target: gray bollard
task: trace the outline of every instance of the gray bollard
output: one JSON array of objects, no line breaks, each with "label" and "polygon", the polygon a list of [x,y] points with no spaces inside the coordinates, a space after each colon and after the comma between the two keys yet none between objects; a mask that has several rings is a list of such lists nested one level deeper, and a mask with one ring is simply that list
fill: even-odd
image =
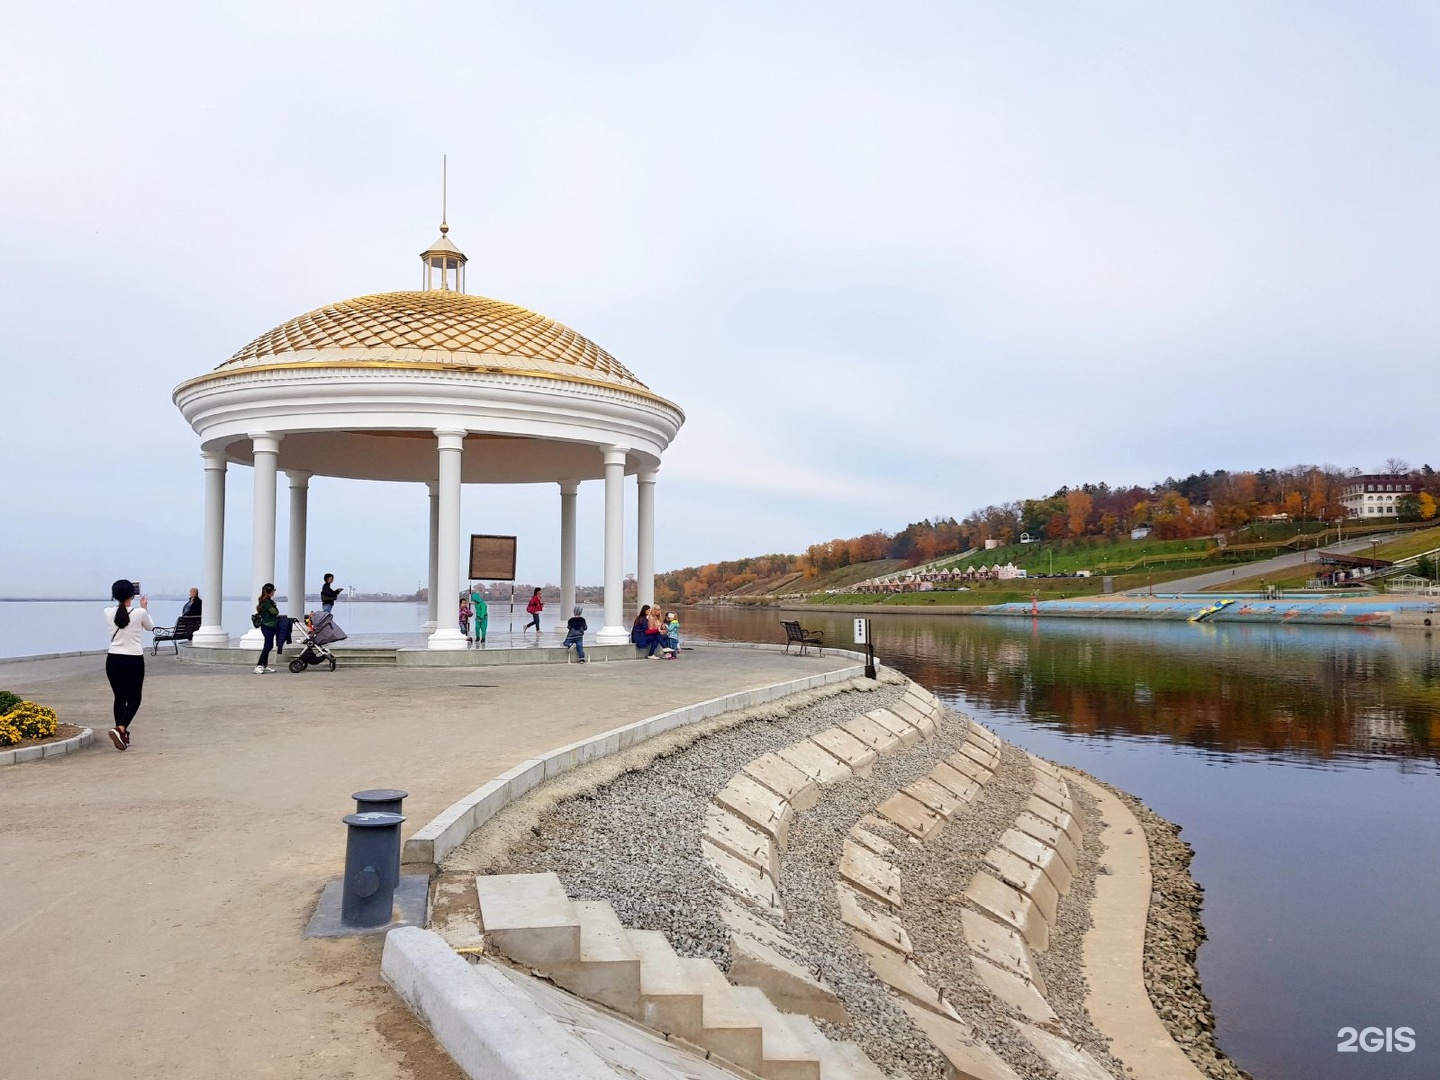
[{"label": "gray bollard", "polygon": [[341,920],[344,925],[355,927],[381,927],[392,920],[394,895],[399,882],[399,855],[402,825],[405,819],[401,814],[382,812],[348,814],[343,819],[348,828],[345,870],[342,887]]},{"label": "gray bollard", "polygon": [[369,789],[353,793],[352,798],[356,801],[356,813],[376,812],[401,813],[403,800],[408,796],[408,792],[397,789]]},{"label": "gray bollard", "polygon": [[[398,814],[402,813],[403,800],[408,796],[408,792],[397,789],[367,789],[353,793],[351,797],[356,801],[356,813],[383,812]],[[395,870],[397,886],[401,870],[402,847],[397,844]]]}]

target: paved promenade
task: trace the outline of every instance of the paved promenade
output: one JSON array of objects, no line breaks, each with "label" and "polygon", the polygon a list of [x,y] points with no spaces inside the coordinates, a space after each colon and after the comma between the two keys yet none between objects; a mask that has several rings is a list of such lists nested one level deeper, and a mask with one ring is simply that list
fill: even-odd
[{"label": "paved promenade", "polygon": [[[350,792],[380,785],[407,789],[407,836],[458,797],[537,752],[692,702],[844,666],[850,661],[744,650],[696,649],[679,661],[469,669],[359,669],[255,676],[247,669],[201,666],[147,656],[145,703],[133,727],[133,747],[120,754],[104,739],[80,754],[0,769],[0,1000],[4,1005],[0,1073],[9,1078],[323,1078],[455,1080],[459,1074],[377,976],[379,940],[306,941],[300,935],[324,884],[341,871]],[[109,726],[109,693],[100,656],[0,666],[0,686],[58,709],[62,720],[103,730]]]}]

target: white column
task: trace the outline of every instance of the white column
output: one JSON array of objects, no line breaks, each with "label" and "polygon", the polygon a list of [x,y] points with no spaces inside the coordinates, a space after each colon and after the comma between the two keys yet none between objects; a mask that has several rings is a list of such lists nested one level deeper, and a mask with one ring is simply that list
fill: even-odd
[{"label": "white column", "polygon": [[560,485],[561,499],[561,590],[560,613],[561,625],[570,618],[575,603],[576,583],[576,511],[578,483],[574,481],[562,481]]},{"label": "white column", "polygon": [[193,644],[201,647],[224,648],[229,646],[230,639],[222,624],[223,608],[223,562],[227,463],[223,450],[202,453],[205,473],[204,526],[204,568],[202,602],[202,625],[193,636]]},{"label": "white column", "polygon": [[439,505],[438,486],[437,481],[426,481],[429,498],[429,532],[427,592],[428,596],[428,619],[421,629],[428,634],[437,628],[438,570]]},{"label": "white column", "polygon": [[626,460],[626,448],[617,446],[604,447],[605,518],[604,525],[604,625],[596,637],[597,644],[614,644],[629,641],[629,631],[624,621],[623,588],[624,548],[624,472]]},{"label": "white column", "polygon": [[[249,434],[252,443],[254,470],[254,495],[252,515],[252,576],[251,599],[247,610],[251,610],[264,584],[274,582],[276,539],[276,513],[278,449],[282,437],[262,432]],[[261,648],[263,638],[259,628],[250,627],[239,642],[243,648]]]},{"label": "white column", "polygon": [[637,473],[638,490],[637,495],[637,592],[639,606],[654,605],[654,570],[655,494],[656,470],[645,470]]},{"label": "white column", "polygon": [[429,648],[433,650],[464,650],[468,644],[458,625],[461,487],[461,472],[464,430],[436,430],[439,452],[437,488],[438,492],[436,600],[437,629],[429,636]]},{"label": "white column", "polygon": [[288,583],[287,592],[289,615],[302,621],[305,614],[306,565],[308,497],[308,486],[311,474],[294,470],[286,470],[289,483],[289,510]]}]

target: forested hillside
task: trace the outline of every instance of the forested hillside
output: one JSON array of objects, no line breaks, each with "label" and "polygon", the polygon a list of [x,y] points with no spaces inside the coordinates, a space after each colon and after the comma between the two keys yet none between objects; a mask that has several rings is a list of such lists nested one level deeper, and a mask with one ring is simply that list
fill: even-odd
[{"label": "forested hillside", "polygon": [[[1345,515],[1339,496],[1347,481],[1364,470],[1332,466],[1300,465],[1282,469],[1201,472],[1178,479],[1171,477],[1150,486],[1112,487],[1105,483],[1063,487],[1048,496],[983,507],[958,520],[949,517],[912,523],[897,532],[878,530],[860,536],[812,544],[800,555],[771,554],[674,570],[656,576],[656,596],[662,603],[686,603],[739,593],[786,575],[794,575],[794,591],[803,591],[819,578],[855,565],[893,559],[896,566],[912,566],[977,547],[992,539],[1002,544],[1016,543],[1022,534],[1052,540],[1081,537],[1118,538],[1140,525],[1149,525],[1156,539],[1175,540],[1233,531],[1258,520],[1333,520]],[[1429,464],[1416,468],[1393,458],[1373,471],[1411,476],[1420,486],[1420,494],[1401,500],[1401,521],[1434,519],[1440,499],[1440,477]]]}]

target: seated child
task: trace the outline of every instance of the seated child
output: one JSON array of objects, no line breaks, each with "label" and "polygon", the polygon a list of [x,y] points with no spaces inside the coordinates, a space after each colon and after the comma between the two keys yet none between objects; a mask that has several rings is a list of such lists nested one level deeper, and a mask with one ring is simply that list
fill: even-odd
[{"label": "seated child", "polygon": [[573,608],[572,616],[567,623],[567,630],[563,645],[567,651],[572,645],[576,648],[578,663],[586,663],[583,645],[583,637],[588,627],[587,621],[582,617],[582,607],[578,605]]}]

